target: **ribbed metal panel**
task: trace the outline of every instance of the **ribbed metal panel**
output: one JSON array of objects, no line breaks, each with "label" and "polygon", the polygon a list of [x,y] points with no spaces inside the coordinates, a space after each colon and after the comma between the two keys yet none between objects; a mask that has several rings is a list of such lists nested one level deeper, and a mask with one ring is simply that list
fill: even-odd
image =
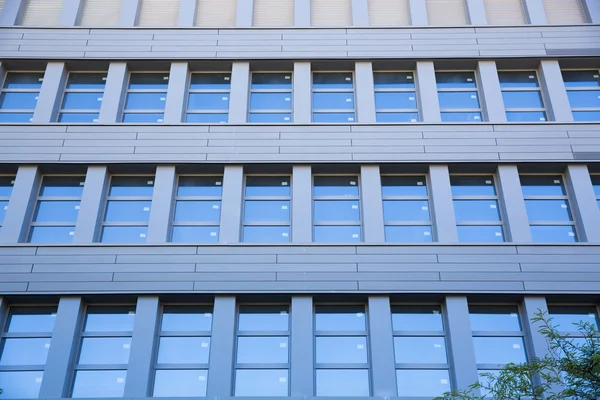
[{"label": "ribbed metal panel", "polygon": [[118,23],[122,4],[122,0],[85,0],[84,2],[81,19],[79,25],[84,26],[116,26]]},{"label": "ribbed metal panel", "polygon": [[409,0],[368,0],[369,23],[373,26],[395,26],[410,25],[410,13]]},{"label": "ribbed metal panel", "polygon": [[352,15],[351,0],[311,0],[311,26],[352,26]]},{"label": "ribbed metal panel", "polygon": [[[585,13],[581,0],[543,0],[547,20],[549,24],[579,24],[588,22]],[[600,1],[600,0],[593,0],[596,1]]]},{"label": "ribbed metal panel", "polygon": [[484,0],[487,22],[492,25],[521,25],[526,23],[526,19],[522,0]]},{"label": "ribbed metal panel", "polygon": [[466,25],[467,23],[465,0],[426,0],[426,6],[429,25]]},{"label": "ribbed metal panel", "polygon": [[177,26],[177,22],[179,13],[180,0],[142,0],[138,22],[138,26]]},{"label": "ribbed metal panel", "polygon": [[237,0],[198,0],[195,22],[195,26],[235,26],[236,22]]},{"label": "ribbed metal panel", "polygon": [[[275,27],[280,26],[294,26],[294,0],[254,0],[253,21],[253,26]],[[302,2],[306,0],[298,0]]]},{"label": "ribbed metal panel", "polygon": [[21,25],[29,26],[44,25],[58,25],[61,11],[63,6],[63,0],[29,0],[26,7],[24,15],[22,19]]}]

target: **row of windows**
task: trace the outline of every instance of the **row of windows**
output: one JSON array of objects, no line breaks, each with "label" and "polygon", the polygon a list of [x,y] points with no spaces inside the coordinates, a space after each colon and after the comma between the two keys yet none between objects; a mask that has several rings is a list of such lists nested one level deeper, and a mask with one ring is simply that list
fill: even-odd
[{"label": "row of windows", "polygon": [[[431,242],[437,240],[431,204],[431,183],[427,175],[382,175],[380,180],[385,238],[386,242],[408,243]],[[241,241],[251,243],[282,243],[291,242],[292,175],[246,175],[243,186],[241,226]],[[312,185],[312,221],[314,242],[361,242],[363,238],[363,213],[360,175],[314,175]],[[509,241],[502,202],[494,175],[458,175],[450,174],[450,185],[459,243],[493,243]],[[180,175],[174,195],[170,241],[180,243],[217,243],[219,239],[222,211],[223,175]],[[127,176],[115,175],[110,179],[98,241],[105,243],[145,243],[146,239],[155,183],[154,176]],[[562,175],[520,175],[520,182],[533,242],[560,243],[579,241],[574,215]],[[39,189],[27,239],[31,243],[70,243],[74,237],[86,176],[43,176]],[[15,177],[0,177],[0,228],[7,209]],[[600,198],[600,175],[591,175],[596,198]]]},{"label": "row of windows", "polygon": [[[368,21],[371,26],[404,26],[411,25],[411,5],[416,5],[408,0],[366,0],[368,9]],[[295,0],[253,0],[253,26],[266,27],[293,27]],[[310,0],[311,26],[353,26],[353,21],[351,0]],[[196,0],[194,26],[236,26],[237,0]],[[180,0],[141,0],[136,26],[179,26]],[[122,7],[122,0],[84,0],[76,25],[85,26],[114,26],[118,25]],[[470,23],[465,0],[425,0],[423,6],[426,12],[429,25],[466,25]],[[540,17],[527,18],[523,0],[483,0],[487,23],[493,25],[522,25]],[[583,4],[580,0],[543,0],[546,21],[550,24],[580,24],[590,22]],[[64,0],[28,0],[20,24],[27,26],[59,25],[61,11],[64,6]]]},{"label": "row of windows", "polygon": [[[377,123],[414,123],[422,120],[418,86],[414,71],[374,71],[374,99]],[[252,72],[249,94],[247,122],[284,124],[294,122],[292,71],[286,72]],[[353,123],[358,122],[354,72],[312,72],[312,121],[316,123]],[[442,122],[478,123],[486,120],[486,110],[482,107],[480,84],[474,71],[437,71],[435,75]],[[189,123],[225,123],[229,122],[230,94],[232,79],[230,71],[229,72],[191,73],[183,119]],[[130,73],[119,121],[127,123],[163,123],[169,83],[169,72],[157,73]],[[64,88],[54,121],[64,123],[98,123],[107,78],[107,72],[88,73],[70,72]],[[499,71],[498,75],[507,122],[537,122],[550,120],[537,72],[532,71]],[[32,121],[44,76],[43,72],[15,72],[7,72],[0,94],[0,123],[24,123]],[[600,121],[600,70],[562,70],[563,81],[575,121]]]}]

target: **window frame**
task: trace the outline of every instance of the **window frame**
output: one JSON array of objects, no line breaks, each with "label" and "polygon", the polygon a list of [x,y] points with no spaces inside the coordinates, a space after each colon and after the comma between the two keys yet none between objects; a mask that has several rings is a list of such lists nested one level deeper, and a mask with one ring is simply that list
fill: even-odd
[{"label": "window frame", "polygon": [[548,112],[548,106],[547,108],[548,101],[542,88],[542,84],[539,71],[535,69],[502,69],[497,71],[499,80],[500,73],[505,72],[521,72],[534,73],[537,84],[536,88],[528,87],[518,87],[502,88],[502,82],[500,82],[500,86],[501,94],[505,92],[535,92],[539,93],[543,106],[542,108],[533,108],[529,107],[525,108],[508,108],[504,105],[505,114],[508,116],[507,112],[542,112],[545,116],[543,121],[506,121],[510,123],[520,124],[525,123],[538,123],[551,121]]},{"label": "window frame", "polygon": [[[223,71],[188,71],[185,99],[186,102],[184,107],[185,123],[202,124],[216,124],[211,122],[188,122],[188,116],[191,114],[225,114],[227,117],[227,121],[223,122],[219,122],[219,124],[226,124],[229,120],[229,106],[227,110],[213,110],[191,109],[189,107],[191,94],[219,94],[226,95],[230,98],[228,104],[231,104],[232,71],[221,70]],[[229,89],[191,89],[192,76],[195,74],[211,75],[222,74],[229,74]]]},{"label": "window frame", "polygon": [[[168,91],[168,87],[170,84],[170,71],[160,71],[151,70],[147,71],[128,71],[128,74],[125,89],[123,92],[123,101],[119,123],[134,124],[147,124],[164,123],[164,114],[165,114]],[[127,109],[127,101],[131,93],[164,93],[165,99],[164,101],[165,105],[162,109]],[[130,89],[131,82],[131,78],[133,74],[139,75],[144,74],[166,74],[167,88],[163,89]],[[124,121],[126,114],[162,114],[163,117],[153,122],[128,122]]]},{"label": "window frame", "polygon": [[[357,122],[356,87],[356,75],[354,70],[311,70],[310,85],[311,83],[311,123],[315,124],[353,124]],[[317,109],[314,105],[314,93],[351,93],[353,100],[353,109]],[[349,73],[352,80],[352,88],[348,89],[340,88],[328,88],[316,89],[314,86],[314,75],[318,73],[323,74],[338,74]],[[352,121],[336,122],[315,122],[314,119],[315,114],[353,114]]]},{"label": "window frame", "polygon": [[[106,88],[106,84],[108,80],[108,71],[98,71],[94,70],[92,71],[69,71],[64,83],[62,94],[60,98],[59,108],[56,117],[56,121],[60,123],[71,124],[87,124],[90,122],[61,122],[60,119],[63,114],[89,114],[93,113],[98,114],[98,118],[94,119],[91,123],[96,123],[98,122],[104,95]],[[97,93],[101,99],[98,109],[67,109],[63,108],[64,101],[69,93]],[[68,87],[69,81],[72,74],[104,74],[105,76],[103,80],[105,83],[103,89],[72,89]]]},{"label": "window frame", "polygon": [[[7,70],[2,77],[0,88],[0,96],[5,93],[38,93],[38,98],[36,98],[36,107],[45,76],[45,70]],[[42,76],[39,88],[36,89],[32,88],[16,88],[12,89],[4,87],[9,74],[41,74]],[[18,123],[24,124],[32,122],[35,112],[35,107],[32,109],[5,109],[0,106],[0,114],[31,114],[32,116],[28,122],[0,122],[0,124],[5,123],[9,124]]]},{"label": "window frame", "polygon": [[[256,71],[251,71],[250,75],[250,79],[248,105],[248,123],[259,124],[282,124],[293,123],[294,119],[294,109],[293,105],[294,99],[294,89],[293,80],[294,78],[293,71],[279,71],[281,70],[269,71],[258,70]],[[256,93],[264,93],[268,94],[285,93],[290,93],[290,106],[289,111],[285,110],[270,109],[258,110],[251,109],[251,103],[252,95]],[[290,74],[290,89],[252,89],[252,81],[254,74]],[[281,122],[251,122],[250,118],[252,114],[288,114],[289,112],[290,116],[289,121]]]},{"label": "window frame", "polygon": [[[481,85],[478,78],[477,70],[460,69],[454,70],[443,69],[439,70],[435,69],[434,74],[441,73],[473,73],[473,81],[475,84],[475,88],[441,88],[437,87],[437,75],[435,81],[439,105],[439,92],[476,92],[479,108],[442,108],[440,103],[440,119],[443,113],[450,113],[454,114],[463,113],[479,113],[481,117],[479,121],[455,122],[454,123],[480,123],[487,120],[483,105],[481,89]],[[445,123],[451,123],[453,122],[442,122]]]},{"label": "window frame", "polygon": [[[414,93],[416,108],[414,109],[397,108],[385,109],[381,109],[375,108],[376,117],[379,114],[404,113],[417,113],[417,119],[406,122],[393,122],[398,124],[405,123],[416,123],[421,122],[422,118],[419,105],[420,105],[420,100],[418,95],[418,91],[416,73],[414,70],[373,70],[373,78],[375,78],[375,74],[383,74],[387,73],[394,74],[411,74],[414,87],[412,88],[377,88],[374,82],[374,92],[376,97],[378,93]],[[383,124],[389,124],[390,122],[376,122]],[[375,102],[375,106],[376,108],[376,100]]]},{"label": "window frame", "polygon": [[[600,91],[600,84],[597,86],[587,86],[567,87],[564,83],[564,77],[563,79],[563,84],[568,96],[568,93],[572,91],[574,92],[579,91],[585,92],[590,91]],[[600,105],[597,107],[577,107],[573,108],[571,105],[571,112],[596,112],[600,113]],[[596,75],[600,76],[600,69],[589,69],[567,68],[561,68],[561,71],[572,72],[593,71]],[[596,122],[591,120],[589,121],[574,121],[577,122]]]},{"label": "window frame", "polygon": [[[0,178],[7,178],[11,180],[11,194],[8,196],[0,196],[0,202],[6,202],[7,204],[2,211],[6,212],[8,209],[8,205],[10,201],[12,194],[12,190],[14,190],[14,186],[16,181],[16,175],[6,174],[0,174]],[[4,219],[0,220],[0,232],[3,225],[3,220]]]}]

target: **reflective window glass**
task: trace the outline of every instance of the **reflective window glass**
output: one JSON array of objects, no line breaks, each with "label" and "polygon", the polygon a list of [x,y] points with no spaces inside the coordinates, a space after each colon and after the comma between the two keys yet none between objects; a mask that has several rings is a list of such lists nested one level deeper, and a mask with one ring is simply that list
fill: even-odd
[{"label": "reflective window glass", "polygon": [[[600,111],[573,111],[573,116],[575,121],[600,121]],[[1,118],[1,113],[0,116]]]},{"label": "reflective window glass", "polygon": [[92,89],[103,90],[105,86],[107,78],[107,73],[70,73],[69,78],[67,84],[67,89]]},{"label": "reflective window glass", "polygon": [[34,73],[29,73],[9,72],[6,76],[3,87],[7,89],[37,89],[41,88],[44,76],[44,72]]},{"label": "reflective window glass", "polygon": [[254,226],[243,226],[242,242],[257,243],[263,242],[267,243],[288,242],[290,241],[290,226]]},{"label": "reflective window glass", "polygon": [[321,73],[317,72],[313,74],[313,88],[318,89],[342,89],[353,88],[353,82],[352,73]]},{"label": "reflective window glass", "polygon": [[85,320],[84,331],[89,332],[129,332],[133,330],[133,325],[135,317],[135,309],[132,307],[117,308],[109,307],[88,307]]},{"label": "reflective window glass", "polygon": [[315,329],[318,331],[366,331],[366,323],[365,308],[362,306],[315,306]]},{"label": "reflective window glass", "polygon": [[109,196],[152,196],[154,181],[154,177],[149,176],[137,177],[130,177],[116,176],[111,179],[111,184],[109,194]]},{"label": "reflective window glass", "polygon": [[425,177],[419,176],[381,176],[382,192],[382,196],[427,196],[427,187]]},{"label": "reflective window glass", "polygon": [[598,318],[597,309],[592,306],[548,306],[548,311],[549,315],[552,319],[552,325],[557,326],[560,331],[578,331],[578,325],[584,322],[592,324],[597,328],[600,326]]},{"label": "reflective window glass", "polygon": [[361,230],[360,226],[314,226],[314,235],[313,242],[320,242],[341,243],[348,242],[361,242]]},{"label": "reflective window glass", "polygon": [[149,218],[152,201],[108,201],[105,216],[105,222],[147,222]]},{"label": "reflective window glass", "polygon": [[355,113],[313,113],[313,122],[318,123],[334,123],[355,122]]},{"label": "reflective window glass", "polygon": [[291,73],[252,73],[252,80],[251,89],[292,89],[292,77]]},{"label": "reflective window glass", "polygon": [[10,196],[12,192],[15,180],[15,176],[0,176],[0,197],[10,197]]},{"label": "reflective window glass", "polygon": [[159,340],[157,363],[162,364],[205,364],[209,362],[210,341],[210,337],[161,337]]},{"label": "reflective window glass", "polygon": [[162,89],[166,90],[168,88],[169,78],[169,73],[133,73],[130,75],[129,86],[130,89]]},{"label": "reflective window glass", "polygon": [[526,92],[520,92],[502,92],[503,100],[506,108],[539,108],[543,107],[543,103],[541,93],[536,91]]},{"label": "reflective window glass", "polygon": [[562,226],[532,225],[530,228],[533,242],[544,243],[570,243],[577,242],[577,236],[573,226],[564,225]]},{"label": "reflective window glass", "polygon": [[524,346],[523,338],[519,337],[474,337],[473,340],[475,351],[476,362],[479,364],[496,364],[523,363],[527,362]]},{"label": "reflective window glass", "polygon": [[523,193],[526,196],[556,196],[565,195],[566,193],[564,189],[562,178],[559,176],[535,175],[521,175],[520,180]]},{"label": "reflective window glass", "polygon": [[[33,113],[0,113],[0,122],[17,123],[27,122],[31,122],[33,117]],[[0,96],[0,104],[1,102],[1,94]]]},{"label": "reflective window glass", "polygon": [[420,225],[416,226],[397,226],[389,225],[385,227],[385,242],[422,242],[424,243],[433,241],[432,230],[431,226]]},{"label": "reflective window glass", "polygon": [[126,110],[162,110],[165,108],[166,100],[166,93],[129,93],[126,100],[125,107]]},{"label": "reflective window glass", "polygon": [[497,242],[500,243],[505,241],[502,226],[498,225],[488,226],[477,225],[473,226],[467,225],[457,226],[459,243],[493,243]]},{"label": "reflective window glass", "polygon": [[36,92],[25,92],[21,93],[17,92],[6,92],[0,94],[0,109],[5,110],[22,110],[35,109],[37,102],[39,94]]},{"label": "reflective window glass", "polygon": [[185,221],[194,222],[212,222],[219,223],[221,212],[221,201],[177,201],[175,205],[174,221],[179,222]]},{"label": "reflective window glass", "polygon": [[430,221],[429,204],[428,200],[384,200],[383,203],[384,221]]},{"label": "reflective window glass", "polygon": [[0,365],[5,366],[12,366],[23,365],[28,366],[45,364],[50,346],[50,337],[46,338],[9,338],[3,339],[0,351]]},{"label": "reflective window glass", "polygon": [[394,337],[395,359],[397,363],[447,363],[446,348],[444,337]]},{"label": "reflective window glass", "polygon": [[537,79],[536,72],[532,71],[499,71],[498,74],[499,79],[501,88],[535,88],[539,86]]},{"label": "reflective window glass", "polygon": [[268,222],[284,222],[290,220],[290,201],[245,201],[244,220],[246,222],[261,222],[259,221]]},{"label": "reflective window glass", "polygon": [[56,318],[56,308],[50,307],[11,307],[5,329],[6,332],[13,333],[52,333],[54,329],[54,325]]},{"label": "reflective window glass", "polygon": [[358,177],[354,176],[314,176],[313,196],[358,196]]},{"label": "reflective window glass", "polygon": [[190,89],[195,90],[214,90],[212,89],[228,90],[230,87],[231,77],[231,73],[192,73],[190,80]]},{"label": "reflective window glass", "polygon": [[44,371],[0,371],[0,386],[3,391],[2,396],[6,398],[20,399],[31,398],[38,398],[39,393],[43,377]]},{"label": "reflective window glass", "polygon": [[153,393],[153,397],[206,397],[206,392],[208,371],[204,370],[157,370],[155,374]]},{"label": "reflective window glass", "polygon": [[121,364],[128,364],[130,351],[131,341],[130,337],[100,337],[91,338],[85,337],[82,341],[78,364],[93,364],[97,365],[102,364],[108,365]]},{"label": "reflective window glass", "polygon": [[147,226],[104,226],[102,232],[100,242],[105,243],[145,243],[148,229]]},{"label": "reflective window glass", "polygon": [[571,107],[576,108],[582,108],[586,107],[591,108],[600,108],[600,90],[591,90],[587,91],[569,91],[567,92]]},{"label": "reflective window glass", "polygon": [[97,93],[88,93],[73,92],[69,93],[65,93],[62,105],[62,109],[73,109],[92,110],[99,109],[101,105],[102,101],[101,94]]},{"label": "reflective window glass", "polygon": [[123,122],[132,123],[150,123],[163,122],[164,114],[162,113],[147,113],[133,114],[127,113],[129,114],[124,114],[123,118]]},{"label": "reflective window glass", "polygon": [[53,196],[76,197],[80,197],[82,194],[85,181],[85,176],[79,177],[44,177],[42,183],[40,192],[40,196]]},{"label": "reflective window glass", "polygon": [[219,227],[215,226],[175,226],[172,231],[171,242],[178,243],[206,243],[210,242],[214,243],[218,242]]},{"label": "reflective window glass", "polygon": [[188,101],[188,110],[228,110],[230,98],[229,94],[225,93],[190,93]]},{"label": "reflective window glass", "polygon": [[441,112],[441,118],[442,122],[482,122],[482,114],[479,112]]},{"label": "reflective window glass", "polygon": [[338,201],[334,200],[314,200],[314,222],[339,221],[360,221],[360,215],[359,202],[352,200],[342,200]]},{"label": "reflective window glass", "polygon": [[247,176],[246,179],[245,196],[290,196],[290,176]]},{"label": "reflective window glass", "polygon": [[506,112],[507,122],[533,122],[546,121],[547,117],[545,112],[538,111],[526,112],[515,112],[509,111],[511,112]]},{"label": "reflective window glass", "polygon": [[530,221],[571,221],[572,219],[567,200],[525,200],[525,204],[528,216]]},{"label": "reflective window glass", "polygon": [[28,240],[29,243],[71,243],[74,235],[74,226],[35,226],[31,228]]},{"label": "reflective window glass", "polygon": [[222,183],[223,179],[222,176],[181,176],[178,181],[177,196],[222,196]]},{"label": "reflective window glass", "polygon": [[281,364],[288,363],[288,352],[289,342],[288,337],[279,337],[275,336],[265,337],[260,337],[247,336],[243,337],[239,337],[237,343],[237,363],[256,364]]},{"label": "reflective window glass", "polygon": [[264,123],[286,123],[291,121],[291,114],[287,113],[251,113],[249,116],[249,122]]},{"label": "reflective window glass", "polygon": [[473,176],[451,175],[450,179],[451,181],[452,196],[492,196],[496,195],[493,179],[491,176]]},{"label": "reflective window glass", "polygon": [[191,331],[210,331],[212,326],[212,311],[206,307],[184,306],[165,306],[163,309],[161,331],[180,331],[184,332]]},{"label": "reflective window glass", "polygon": [[97,122],[99,117],[99,113],[61,113],[58,122],[73,123],[88,123]]},{"label": "reflective window glass", "polygon": [[477,92],[439,92],[438,95],[440,107],[446,109],[459,109],[463,108],[472,109],[476,109],[480,107],[479,99]]},{"label": "reflective window glass", "polygon": [[279,331],[283,332],[289,330],[289,321],[288,306],[240,306],[238,320],[238,331]]},{"label": "reflective window glass", "polygon": [[572,87],[600,87],[600,74],[598,70],[582,70],[580,71],[562,71],[562,75],[564,83],[567,88]]},{"label": "reflective window glass", "polygon": [[419,117],[418,113],[404,112],[394,113],[396,112],[378,112],[376,116],[376,122],[386,123],[399,122],[419,122]]},{"label": "reflective window glass", "polygon": [[374,85],[375,89],[409,89],[415,87],[414,76],[412,72],[374,72]]},{"label": "reflective window glass", "polygon": [[323,110],[350,110],[354,109],[354,94],[349,92],[335,93],[327,93],[317,92],[313,94],[313,108]]},{"label": "reflective window glass", "polygon": [[292,106],[292,99],[290,93],[252,93],[250,97],[250,108],[253,110],[291,110]]},{"label": "reflective window glass", "polygon": [[316,369],[316,396],[334,396],[357,397],[362,396],[367,398],[370,394],[369,371],[366,369]]},{"label": "reflective window glass", "polygon": [[80,206],[80,201],[39,201],[35,210],[33,218],[34,222],[69,222],[76,223]]},{"label": "reflective window glass", "polygon": [[394,331],[443,331],[443,327],[441,309],[439,306],[394,306],[392,309],[392,323]]},{"label": "reflective window glass", "polygon": [[436,82],[438,88],[476,88],[476,83],[475,76],[474,72],[436,72]]},{"label": "reflective window glass", "polygon": [[500,217],[497,200],[454,200],[453,203],[457,221],[499,221]]},{"label": "reflective window glass", "polygon": [[186,122],[197,123],[228,123],[228,114],[220,113],[197,113],[195,114],[187,114],[186,118]]},{"label": "reflective window glass", "polygon": [[123,396],[127,370],[101,370],[97,371],[89,370],[78,370],[75,374],[71,397],[76,398],[120,397],[124,397]]},{"label": "reflective window glass", "polygon": [[376,109],[416,109],[417,107],[416,96],[414,92],[376,92],[375,97]]}]

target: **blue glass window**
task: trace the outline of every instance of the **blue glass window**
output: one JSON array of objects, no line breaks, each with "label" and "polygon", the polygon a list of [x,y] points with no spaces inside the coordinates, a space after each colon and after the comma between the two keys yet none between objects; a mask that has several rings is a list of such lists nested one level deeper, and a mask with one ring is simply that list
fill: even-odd
[{"label": "blue glass window", "polygon": [[478,364],[496,364],[523,363],[527,362],[524,346],[523,338],[519,337],[473,337],[476,360]]},{"label": "blue glass window", "polygon": [[71,243],[74,235],[74,227],[68,226],[67,227],[61,226],[33,226],[31,229],[29,238],[28,242],[31,243]]},{"label": "blue glass window", "polygon": [[503,227],[499,225],[490,226],[472,225],[474,226],[466,225],[461,225],[456,227],[457,229],[459,242],[474,243],[485,243],[504,242],[505,240],[503,231]]},{"label": "blue glass window", "polygon": [[215,93],[190,93],[188,103],[188,110],[195,110],[216,111],[227,112],[229,108],[229,100],[230,102],[229,94]]},{"label": "blue glass window", "polygon": [[156,370],[153,391],[153,397],[205,397],[206,393],[208,370],[202,370],[190,369],[188,370]]},{"label": "blue glass window", "polygon": [[288,396],[289,389],[288,377],[289,373],[289,369],[237,369],[235,376],[235,381],[234,396],[241,396],[271,397],[275,396],[284,397]]},{"label": "blue glass window", "polygon": [[375,98],[377,117],[377,122],[416,122],[419,120],[416,94],[415,90],[414,77],[413,72],[374,72]]},{"label": "blue glass window", "polygon": [[218,242],[219,231],[219,227],[215,226],[173,226],[171,241],[175,243],[214,243]]},{"label": "blue glass window", "polygon": [[506,117],[509,122],[538,122],[547,120],[544,103],[537,77],[536,71],[501,71],[498,72],[502,94],[506,111]]},{"label": "blue glass window", "polygon": [[39,93],[31,92],[19,93],[21,92],[5,92],[0,95],[0,109],[5,110],[34,110],[38,99]]},{"label": "blue glass window", "polygon": [[315,307],[315,330],[319,331],[330,332],[338,331],[342,332],[344,331],[355,332],[366,331],[367,327],[365,310],[365,306],[326,306],[320,305]]},{"label": "blue glass window", "polygon": [[567,194],[564,188],[563,181],[561,176],[543,175],[521,175],[520,179],[522,191],[524,196],[563,196]]},{"label": "blue glass window", "polygon": [[125,111],[136,110],[164,110],[166,99],[166,94],[160,93],[131,93],[127,96],[127,100],[125,106]]},{"label": "blue glass window", "polygon": [[386,242],[406,242],[425,243],[433,241],[432,230],[431,226],[421,225],[414,226],[392,225],[385,225],[385,238]]},{"label": "blue glass window", "polygon": [[500,85],[502,89],[507,88],[538,88],[539,84],[537,78],[537,73],[534,71],[499,71],[498,74]]},{"label": "blue glass window", "polygon": [[164,113],[148,113],[132,114],[128,113],[123,115],[123,122],[132,123],[150,123],[163,122],[164,117]]},{"label": "blue glass window", "polygon": [[58,122],[81,123],[88,123],[97,122],[99,113],[101,107],[107,74],[105,73],[70,73],[66,85],[61,108],[58,118]]},{"label": "blue glass window", "polygon": [[290,201],[267,201],[249,200],[245,202],[244,221],[247,222],[290,222]]},{"label": "blue glass window", "polygon": [[381,176],[382,194],[385,197],[395,197],[418,196],[428,196],[427,190],[426,179],[424,176]]},{"label": "blue glass window", "polygon": [[188,336],[178,337],[160,337],[159,342],[157,361],[158,364],[208,364],[210,347],[210,337]]},{"label": "blue glass window", "polygon": [[137,177],[116,176],[111,178],[111,183],[109,192],[109,196],[116,196],[151,197],[153,193],[154,177],[149,176]]},{"label": "blue glass window", "polygon": [[250,108],[252,111],[263,110],[282,110],[291,111],[291,98],[289,93],[252,93],[250,99]]},{"label": "blue glass window", "polygon": [[408,369],[396,370],[398,395],[402,397],[438,397],[451,390],[449,374],[449,370],[438,370],[418,369],[412,370]]},{"label": "blue glass window", "polygon": [[357,176],[315,176],[313,188],[313,207],[314,241],[352,242],[361,240],[360,229],[361,215]]},{"label": "blue glass window", "polygon": [[84,327],[84,332],[132,332],[135,318],[135,307],[113,307],[89,306],[87,310]]},{"label": "blue glass window", "polygon": [[566,87],[574,118],[575,121],[600,121],[600,70],[583,70],[581,71],[562,71],[563,80]]},{"label": "blue glass window", "polygon": [[442,122],[455,122],[459,123],[466,122],[482,122],[482,112],[441,112],[441,118]]},{"label": "blue glass window", "polygon": [[148,222],[151,208],[151,201],[108,201],[105,216],[105,222]]},{"label": "blue glass window", "polygon": [[421,221],[425,222],[430,221],[429,204],[428,200],[384,200],[383,205],[384,219],[386,222],[399,221]]},{"label": "blue glass window", "polygon": [[592,306],[548,306],[548,311],[549,315],[552,319],[552,324],[559,327],[557,328],[563,332],[578,332],[578,325],[585,323],[590,323],[598,329],[600,326],[596,307]]},{"label": "blue glass window", "polygon": [[518,309],[512,306],[469,306],[471,329],[475,332],[486,331],[486,332],[509,331],[520,332],[522,329]]},{"label": "blue glass window", "polygon": [[[592,183],[594,192],[597,199],[600,199],[600,175],[592,175],[591,178]],[[2,189],[0,184],[0,193]]]},{"label": "blue glass window", "polygon": [[251,86],[249,114],[249,122],[260,122],[269,123],[273,122],[286,123],[291,122],[292,104],[292,77],[291,73],[253,73]]},{"label": "blue glass window", "polygon": [[[575,121],[600,121],[600,111],[573,111],[573,116]],[[2,115],[0,115],[1,119]]]},{"label": "blue glass window", "polygon": [[290,226],[265,226],[249,225],[243,227],[242,238],[242,242],[255,243],[284,243],[290,241]]},{"label": "blue glass window", "polygon": [[88,338],[83,338],[80,351],[78,364],[85,364],[110,365],[117,364],[127,364],[129,361],[129,353],[131,341],[131,337],[92,337]]},{"label": "blue glass window", "polygon": [[477,85],[474,72],[436,72],[436,82],[438,89],[454,89],[452,88],[470,89],[477,88]]},{"label": "blue glass window", "polygon": [[10,309],[7,323],[5,327],[5,332],[12,333],[47,333],[49,337],[53,331],[56,317],[56,308],[52,307],[14,307]]},{"label": "blue glass window", "polygon": [[84,123],[97,122],[99,115],[98,113],[60,113],[58,122],[73,123]]},{"label": "blue glass window", "polygon": [[174,222],[212,222],[218,224],[220,219],[221,209],[221,201],[217,200],[209,200],[205,201],[177,201],[175,205]]},{"label": "blue glass window", "polygon": [[477,92],[454,92],[447,91],[443,92],[439,92],[438,97],[441,109],[455,109],[459,108],[466,109],[479,109],[480,105],[478,96]]},{"label": "blue glass window", "polygon": [[228,118],[230,95],[231,73],[192,73],[190,80],[189,94],[186,117],[186,122],[207,123],[228,123]]},{"label": "blue glass window", "polygon": [[477,87],[477,83],[474,72],[436,72],[436,78],[442,122],[481,122],[482,118],[481,109]]},{"label": "blue glass window", "polygon": [[127,371],[125,370],[78,370],[75,374],[71,398],[92,398],[105,397],[110,398],[123,397]]},{"label": "blue glass window", "polygon": [[287,123],[291,121],[291,113],[250,113],[249,116],[249,122],[264,123]]},{"label": "blue glass window", "polygon": [[322,123],[340,123],[355,122],[355,113],[334,113],[314,112],[313,115],[313,122]]},{"label": "blue glass window", "polygon": [[8,72],[5,77],[3,86],[0,92],[0,122],[26,123],[30,122],[33,117],[33,112],[36,106],[40,90],[43,80],[44,73],[40,73],[34,72],[30,73]]},{"label": "blue glass window", "polygon": [[313,94],[313,109],[326,110],[330,109],[333,110],[354,110],[354,93],[322,93],[318,92]]},{"label": "blue glass window", "polygon": [[444,328],[441,311],[441,307],[437,306],[392,306],[392,326],[394,331],[425,331],[440,332],[444,330]]},{"label": "blue glass window", "polygon": [[38,398],[40,388],[43,377],[44,371],[40,370],[41,371],[4,371],[0,372],[0,385],[3,390],[3,395],[7,398]]},{"label": "blue glass window", "polygon": [[163,122],[162,115],[166,104],[167,90],[169,79],[169,73],[131,73],[125,103],[123,115],[123,122],[137,122],[141,123],[152,122]]},{"label": "blue glass window", "polygon": [[238,331],[257,332],[273,331],[280,332],[287,332],[289,329],[289,307],[285,305],[277,306],[261,306],[243,305],[239,307],[238,326]]},{"label": "blue glass window", "polygon": [[5,366],[10,365],[14,366],[25,365],[45,365],[47,356],[50,345],[50,338],[8,338],[2,340],[2,352],[0,358],[0,365]]},{"label": "blue glass window", "polygon": [[290,176],[247,176],[245,186],[243,242],[258,242],[262,241],[273,242],[288,242],[290,238],[290,209],[291,201]]},{"label": "blue glass window", "polygon": [[240,336],[237,342],[237,357],[236,362],[239,364],[287,364],[289,361],[289,341],[288,337],[269,336]]},{"label": "blue glass window", "polygon": [[572,243],[578,241],[574,226],[564,225],[559,226],[545,225],[530,225],[531,234],[534,242],[547,243]]},{"label": "blue glass window", "polygon": [[317,396],[368,397],[370,394],[369,371],[366,369],[316,369],[316,392]]},{"label": "blue glass window", "polygon": [[355,122],[355,112],[354,87],[352,73],[335,73],[315,72],[313,76],[312,96],[313,122]]},{"label": "blue glass window", "polygon": [[367,347],[367,338],[363,336],[322,336],[316,338],[315,344],[316,352],[316,364],[366,364],[368,360]]},{"label": "blue glass window", "polygon": [[199,113],[197,114],[191,113],[186,115],[186,122],[197,123],[209,123],[213,124],[228,123],[228,114],[224,113]]},{"label": "blue glass window", "polygon": [[596,70],[581,70],[577,71],[569,70],[565,70],[567,71],[562,71],[562,75],[564,83],[567,88],[582,88],[580,87],[596,88],[600,87],[600,71]]}]

